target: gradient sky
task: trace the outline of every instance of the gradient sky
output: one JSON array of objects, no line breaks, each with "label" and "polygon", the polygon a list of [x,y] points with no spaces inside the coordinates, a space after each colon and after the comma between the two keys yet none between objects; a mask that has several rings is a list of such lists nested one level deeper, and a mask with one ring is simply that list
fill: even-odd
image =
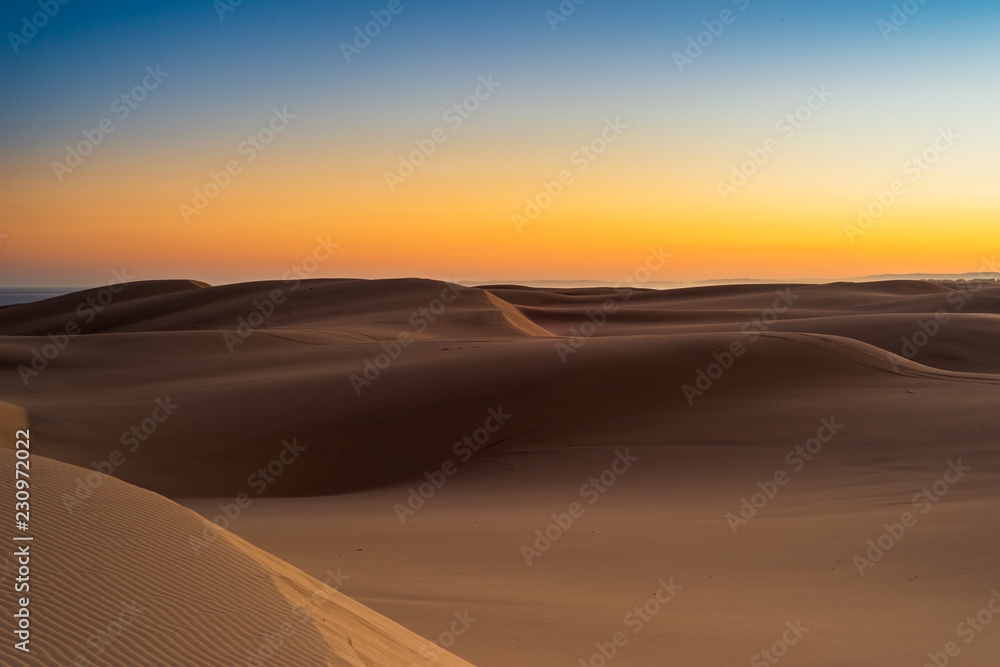
[{"label": "gradient sky", "polygon": [[[340,47],[390,2],[242,2],[220,16],[216,2],[43,2],[59,9],[30,39],[15,39],[41,7],[37,2],[6,2],[0,12],[0,277],[0,285],[97,286],[122,267],[138,279],[192,278],[214,283],[276,278],[313,252],[319,237],[340,245],[314,277],[428,277],[451,280],[617,279],[643,264],[652,245],[673,254],[655,280],[839,278],[886,273],[978,271],[1000,248],[1000,192],[995,152],[1000,143],[1000,5],[993,0],[929,0],[891,34],[878,26],[894,13],[890,1],[726,0],[670,3],[587,0],[553,29],[548,11],[559,12],[560,1],[493,2],[402,0],[388,25],[348,62]],[[718,184],[771,137],[777,152],[724,202]],[[438,127],[448,139],[392,190],[385,176]],[[115,127],[73,171],[57,176],[53,166],[107,118]],[[181,208],[233,159],[241,171],[196,215],[183,216]],[[681,72],[674,57],[727,9],[733,21]],[[169,74],[122,120],[112,104],[158,66]],[[519,228],[512,219],[566,169],[568,183],[532,223]],[[276,108],[295,116],[251,162],[240,144],[267,126]],[[476,91],[481,76],[502,84],[455,128],[443,113]],[[859,214],[895,183],[906,189],[863,234],[849,233]],[[833,93],[790,137],[775,124],[807,102],[814,87]],[[599,137],[609,118],[628,126],[601,156],[580,162],[579,148]],[[924,170],[907,161],[927,150],[937,159]]]}]

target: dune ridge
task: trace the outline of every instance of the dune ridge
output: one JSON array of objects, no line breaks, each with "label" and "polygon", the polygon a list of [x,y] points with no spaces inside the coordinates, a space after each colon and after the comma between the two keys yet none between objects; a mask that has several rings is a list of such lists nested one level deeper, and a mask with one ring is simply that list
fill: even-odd
[{"label": "dune ridge", "polygon": [[[29,594],[33,638],[29,655],[4,647],[5,664],[27,667],[37,665],[170,665],[197,667],[244,665],[355,665],[430,665],[427,656],[433,656],[437,665],[470,667],[465,662],[287,564],[162,497],[124,482],[34,454],[31,459],[32,487],[32,575]],[[3,449],[0,453],[0,492],[13,495],[13,452]],[[93,494],[70,510],[63,501],[89,475]],[[191,539],[207,533],[218,537],[196,552]],[[0,595],[5,609],[14,607],[10,585]],[[5,521],[3,535],[11,543],[12,529]],[[43,442],[33,437],[36,448]]]},{"label": "dune ridge", "polygon": [[[433,280],[328,280],[205,287],[183,282],[131,286],[72,336],[58,336],[81,295],[0,310],[0,422],[32,425],[42,498],[39,529],[53,545],[40,595],[73,618],[39,617],[40,636],[69,636],[47,647],[46,661],[68,664],[134,600],[145,609],[93,664],[131,664],[178,642],[179,664],[246,664],[258,657],[263,664],[362,664],[407,667],[431,665],[437,650],[382,618],[391,618],[480,665],[546,666],[586,661],[665,580],[683,585],[678,596],[616,654],[615,665],[744,664],[798,618],[812,629],[789,660],[816,666],[921,664],[969,613],[976,613],[996,583],[997,513],[1000,292],[994,284],[891,282],[861,285],[749,285],[681,290],[469,288]],[[852,560],[907,510],[918,517],[903,539],[860,577]],[[1000,635],[989,630],[961,650],[963,665],[995,665]],[[160,493],[225,525],[225,507],[250,501],[226,533],[139,486]],[[548,548],[538,536],[575,500],[585,508]],[[922,512],[913,497],[958,468],[963,474]],[[351,575],[344,599],[321,584],[332,567]],[[459,609],[482,620],[445,643]],[[309,622],[299,623],[294,609],[316,606]],[[530,543],[542,554],[527,565],[522,547]],[[604,485],[592,507],[582,493]],[[104,480],[92,495],[79,481]],[[266,658],[268,637],[282,646]],[[274,638],[287,621],[296,632]]]},{"label": "dune ridge", "polygon": [[[279,282],[207,287],[181,281],[131,284],[79,335],[62,339],[65,347],[24,385],[18,376],[47,344],[53,321],[74,315],[80,294],[8,308],[0,316],[0,394],[26,409],[37,431],[52,443],[51,456],[75,465],[100,469],[140,486],[174,497],[230,497],[246,492],[269,496],[321,495],[375,487],[417,477],[451,455],[456,442],[482,425],[490,409],[501,408],[517,416],[482,449],[562,446],[583,432],[612,437],[616,427],[607,414],[631,414],[643,424],[642,437],[669,445],[722,438],[728,425],[704,415],[730,413],[801,388],[882,385],[910,394],[929,382],[992,385],[1000,372],[1000,349],[992,343],[1000,330],[1000,288],[986,282],[976,293],[963,286],[899,281],[865,284],[704,287],[672,291],[593,289],[468,288],[432,280],[306,280],[293,290]],[[691,396],[701,374],[736,343],[747,350],[722,379],[710,383],[711,401]],[[304,453],[261,489],[259,472],[293,439]],[[158,400],[179,406],[149,434],[132,432],[158,413]],[[246,320],[271,293],[284,287],[283,301],[258,320]],[[923,340],[917,336],[942,309],[951,318]],[[924,342],[913,355],[901,357],[908,339]]]}]

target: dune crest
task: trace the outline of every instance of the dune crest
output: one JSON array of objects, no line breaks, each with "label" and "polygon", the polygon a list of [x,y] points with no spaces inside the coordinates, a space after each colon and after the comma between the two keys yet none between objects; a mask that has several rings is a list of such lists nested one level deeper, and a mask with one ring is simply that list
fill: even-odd
[{"label": "dune crest", "polygon": [[[671,290],[471,288],[435,280],[321,280],[290,285],[277,281],[206,287],[183,281],[130,284],[76,336],[58,340],[65,346],[51,359],[39,360],[39,350],[56,350],[48,333],[60,329],[89,291],[4,309],[0,314],[0,393],[17,397],[52,458],[87,468],[97,467],[131,483],[173,497],[230,497],[247,492],[264,496],[302,496],[341,493],[418,478],[455,455],[454,444],[483,425],[490,409],[502,409],[515,417],[477,451],[506,447],[530,449],[570,442],[582,433],[612,437],[621,429],[610,415],[631,414],[641,426],[641,436],[666,445],[726,437],[727,421],[713,418],[810,387],[886,384],[904,394],[934,383],[990,385],[1000,377],[1000,350],[993,344],[1000,329],[1000,287],[898,281],[867,284],[727,286]],[[281,454],[285,442],[295,440],[302,453],[262,487],[258,471]],[[717,382],[702,378],[720,354],[738,342],[747,350]],[[949,317],[941,324],[929,324],[941,310]],[[685,387],[712,394],[707,401]],[[164,413],[160,403],[178,406]]]},{"label": "dune crest", "polygon": [[[187,667],[288,665],[305,666],[400,666],[437,664],[447,667],[471,667],[467,663],[298,570],[160,496],[108,477],[33,454],[31,460],[32,497],[30,601],[32,637],[29,655],[4,646],[4,665],[174,665]],[[13,451],[0,450],[0,489],[6,498],[13,495]],[[70,510],[64,501],[83,485],[91,495]],[[4,585],[0,595],[5,609],[14,609],[12,586]],[[11,545],[12,527],[5,521],[3,535]],[[6,560],[3,579],[12,576],[10,559]]]}]

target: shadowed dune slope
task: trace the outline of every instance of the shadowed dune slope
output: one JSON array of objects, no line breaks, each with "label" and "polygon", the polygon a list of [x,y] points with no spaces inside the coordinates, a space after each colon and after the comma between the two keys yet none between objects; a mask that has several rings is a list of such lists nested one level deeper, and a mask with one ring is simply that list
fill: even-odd
[{"label": "shadowed dune slope", "polygon": [[340,280],[272,281],[211,287],[191,281],[159,281],[132,283],[71,294],[0,310],[0,335],[45,335],[64,332],[68,322],[76,323],[83,334],[193,330],[236,331],[240,325],[254,329],[304,329],[324,332],[332,340],[354,341],[393,340],[403,331],[415,337],[441,337],[484,336],[489,338],[524,335],[549,335],[526,319],[514,307],[478,289],[430,280],[408,279],[372,281],[344,279]]},{"label": "shadowed dune slope", "polygon": [[575,335],[589,319],[588,313],[613,311],[595,336],[618,336],[675,333],[708,333],[768,330],[827,334],[853,338],[922,363],[950,370],[1000,372],[1000,348],[994,344],[1000,333],[1000,286],[996,281],[945,283],[908,281],[891,281],[875,283],[838,283],[827,285],[745,285],[706,287],[663,291],[596,289],[555,290],[496,288],[490,292],[519,308],[524,315],[557,336]]},{"label": "shadowed dune slope", "polygon": [[[31,461],[32,500],[30,606],[32,637],[30,655],[12,649],[9,639],[1,650],[3,664],[22,666],[82,665],[203,667],[240,665],[353,666],[425,664],[431,655],[438,665],[470,667],[467,663],[294,568],[164,498],[115,479],[91,473],[92,496],[69,511],[61,500],[89,476],[87,471],[33,454]],[[13,496],[13,451],[0,449],[0,487],[5,497]],[[0,594],[4,609],[15,609],[12,586],[4,585]],[[2,529],[8,544],[13,544],[10,522]],[[7,560],[3,578],[11,576]],[[203,545],[197,551],[192,539]]]},{"label": "shadowed dune slope", "polygon": [[394,341],[401,333],[419,340],[490,340],[574,335],[594,320],[607,320],[592,334],[597,337],[681,333],[739,332],[767,318],[766,329],[850,337],[924,363],[951,370],[1000,372],[1000,348],[992,343],[1000,331],[1000,286],[994,281],[945,283],[909,281],[815,285],[733,285],[660,291],[600,288],[562,290],[512,287],[470,288],[437,281],[414,279],[378,280],[326,279],[288,282],[274,281],[210,287],[194,281],[152,281],[102,288],[0,309],[0,336],[59,336],[72,322],[83,334],[199,330],[226,332],[262,331],[308,342],[361,342]]},{"label": "shadowed dune slope", "polygon": [[[625,422],[630,439],[662,445],[731,441],[731,418],[774,410],[790,397],[827,394],[845,402],[860,388],[889,392],[912,404],[914,392],[969,392],[996,386],[1000,369],[999,288],[986,282],[970,294],[968,285],[906,282],[793,286],[732,286],[670,291],[479,289],[426,280],[318,280],[301,283],[254,332],[235,325],[282,283],[257,283],[210,288],[181,283],[128,285],[146,294],[112,304],[94,318],[88,334],[73,337],[50,359],[39,358],[40,349],[57,350],[45,332],[79,300],[74,295],[0,311],[0,398],[25,409],[49,456],[72,464],[100,469],[137,485],[171,496],[295,496],[337,493],[417,478],[451,458],[462,460],[487,450],[571,447],[582,439],[620,440]],[[919,333],[933,313],[948,308],[950,316],[911,356],[892,341]],[[511,415],[475,449],[464,439],[495,423],[497,413]],[[791,305],[773,317],[763,315],[783,294]],[[766,420],[754,426],[761,439],[770,434]],[[746,350],[736,360],[725,357],[735,344]],[[765,323],[763,335],[751,335],[754,319]]]},{"label": "shadowed dune slope", "polygon": [[[481,448],[573,446],[579,435],[617,437],[624,418],[635,438],[664,445],[728,439],[731,425],[714,417],[807,391],[845,392],[856,387],[881,387],[900,394],[932,385],[995,386],[996,375],[959,373],[922,366],[851,339],[804,334],[773,333],[762,337],[717,381],[706,387],[700,376],[741,337],[736,334],[697,334],[593,339],[562,362],[558,339],[533,339],[519,344],[416,342],[358,393],[351,379],[364,374],[363,360],[383,353],[380,345],[307,344],[255,334],[234,357],[220,351],[217,335],[207,332],[91,335],[74,342],[19,398],[52,457],[79,465],[97,468],[158,492],[173,496],[320,495],[396,482],[435,468],[444,460],[470,451],[455,444],[488,424],[491,409],[511,416]],[[1,363],[9,369],[24,358],[19,339],[0,344]],[[683,387],[706,392],[690,406]],[[7,371],[0,379],[8,393],[18,376]],[[152,355],[151,350],[172,349],[172,355]],[[98,371],[102,385],[92,385]]]}]

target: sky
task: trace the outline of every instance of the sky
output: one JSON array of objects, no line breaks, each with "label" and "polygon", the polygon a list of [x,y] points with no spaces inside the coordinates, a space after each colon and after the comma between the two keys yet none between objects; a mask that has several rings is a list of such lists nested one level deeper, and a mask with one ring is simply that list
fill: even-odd
[{"label": "sky", "polygon": [[0,17],[0,286],[90,286],[109,283],[119,270],[136,279],[189,278],[216,284],[281,277],[323,248],[308,277],[422,277],[456,281],[615,280],[634,272],[655,251],[671,255],[652,280],[846,278],[876,274],[976,272],[1000,250],[1000,203],[995,152],[999,142],[1000,3],[986,0],[867,1],[721,0],[680,2],[383,0],[351,2],[232,0],[120,2],[6,1]]}]

